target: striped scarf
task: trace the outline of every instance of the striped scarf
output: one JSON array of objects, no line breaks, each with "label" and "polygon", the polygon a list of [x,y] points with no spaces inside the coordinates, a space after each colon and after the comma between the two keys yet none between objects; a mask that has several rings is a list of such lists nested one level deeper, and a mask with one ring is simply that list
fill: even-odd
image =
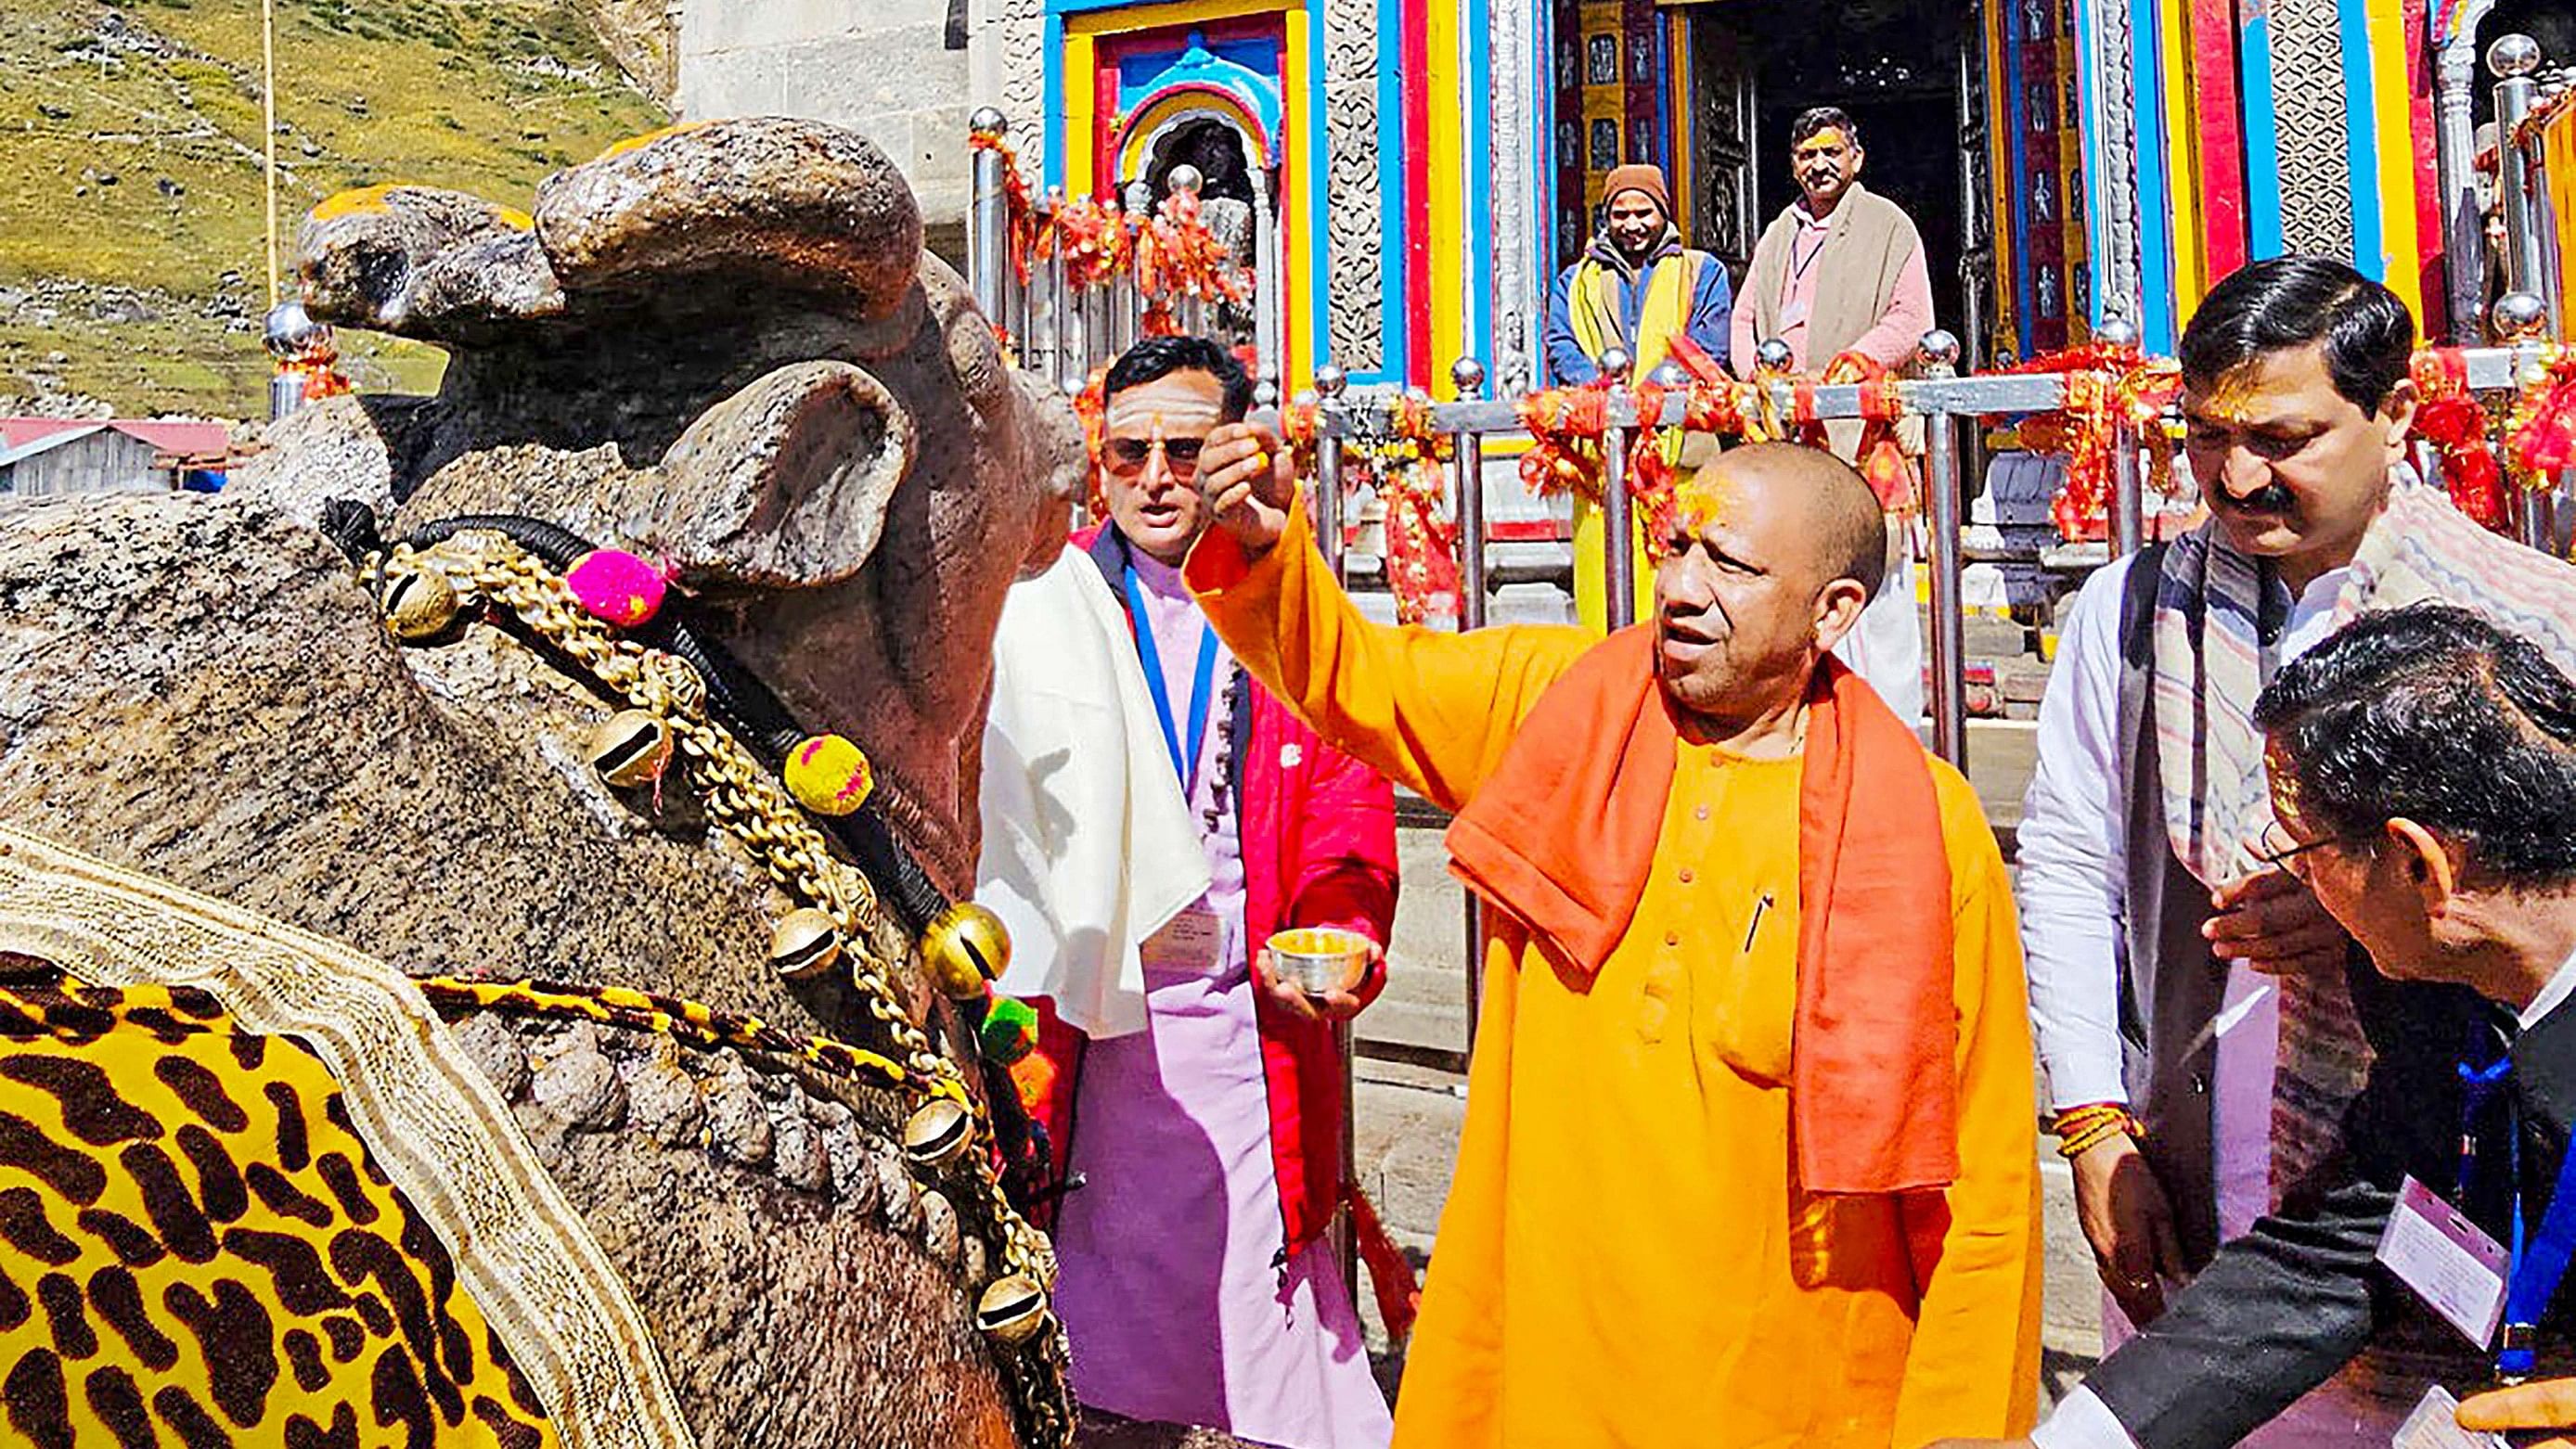
[{"label": "striped scarf", "polygon": [[[2201,881],[2212,886],[2259,868],[2250,847],[2271,816],[2261,736],[2250,719],[2253,702],[2278,665],[2277,647],[2260,622],[2287,618],[2288,592],[2267,566],[2236,551],[2214,519],[2168,547],[2158,582],[2152,631],[2154,678],[2152,702],[2165,814],[2174,855]],[[2475,609],[2542,648],[2560,667],[2576,674],[2576,568],[2488,531],[2458,511],[2443,493],[2399,469],[2384,511],[2365,534],[2333,607],[2336,628],[2362,613],[2436,598]],[[2271,1177],[2274,1197],[2324,1159],[2336,1141],[2342,1108],[2357,1093],[2372,1060],[2341,974],[2298,973],[2281,979],[2281,1034],[2274,1086]]]}]

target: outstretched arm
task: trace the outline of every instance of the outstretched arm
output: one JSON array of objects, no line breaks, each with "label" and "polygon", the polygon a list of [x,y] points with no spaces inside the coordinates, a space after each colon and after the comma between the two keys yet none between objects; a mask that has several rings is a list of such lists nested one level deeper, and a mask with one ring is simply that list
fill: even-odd
[{"label": "outstretched arm", "polygon": [[1275,435],[1257,424],[1238,424],[1211,433],[1201,465],[1218,522],[1189,555],[1183,574],[1215,628],[1244,666],[1331,744],[1449,811],[1459,810],[1500,760],[1525,713],[1559,674],[1596,641],[1579,629],[1518,627],[1454,634],[1376,624],[1361,615],[1316,552],[1290,465]]}]

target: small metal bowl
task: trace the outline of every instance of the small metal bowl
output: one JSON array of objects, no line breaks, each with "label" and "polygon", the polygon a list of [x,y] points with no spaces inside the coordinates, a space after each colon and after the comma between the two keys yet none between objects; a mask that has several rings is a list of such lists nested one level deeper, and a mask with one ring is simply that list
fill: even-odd
[{"label": "small metal bowl", "polygon": [[1297,928],[1272,934],[1267,943],[1276,975],[1312,997],[1354,990],[1365,975],[1372,951],[1371,941],[1356,931],[1336,928]]}]

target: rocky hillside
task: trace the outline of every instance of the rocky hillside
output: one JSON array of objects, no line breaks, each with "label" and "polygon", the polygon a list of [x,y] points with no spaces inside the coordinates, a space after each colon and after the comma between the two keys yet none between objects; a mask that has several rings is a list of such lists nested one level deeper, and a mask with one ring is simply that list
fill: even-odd
[{"label": "rocky hillside", "polygon": [[[265,307],[260,4],[255,0],[9,0],[0,30],[0,412],[190,413],[239,419],[263,413],[268,363],[258,344]],[[467,189],[524,206],[538,179],[623,137],[664,124],[668,44],[631,16],[660,10],[637,0],[276,0],[279,267],[289,265],[294,227],[312,203],[344,187],[398,180]],[[344,337],[349,372],[362,388],[432,389],[442,362],[436,350],[372,338]]]}]

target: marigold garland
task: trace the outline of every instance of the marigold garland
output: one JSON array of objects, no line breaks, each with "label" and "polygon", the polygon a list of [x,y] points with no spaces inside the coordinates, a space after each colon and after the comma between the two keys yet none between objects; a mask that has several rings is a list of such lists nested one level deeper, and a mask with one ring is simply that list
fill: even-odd
[{"label": "marigold garland", "polygon": [[1024,285],[1030,277],[1030,259],[1036,248],[1038,228],[1027,184],[1019,168],[1016,149],[1005,135],[974,132],[969,137],[972,149],[995,152],[999,157],[1006,216],[1006,234],[1015,275]]}]

